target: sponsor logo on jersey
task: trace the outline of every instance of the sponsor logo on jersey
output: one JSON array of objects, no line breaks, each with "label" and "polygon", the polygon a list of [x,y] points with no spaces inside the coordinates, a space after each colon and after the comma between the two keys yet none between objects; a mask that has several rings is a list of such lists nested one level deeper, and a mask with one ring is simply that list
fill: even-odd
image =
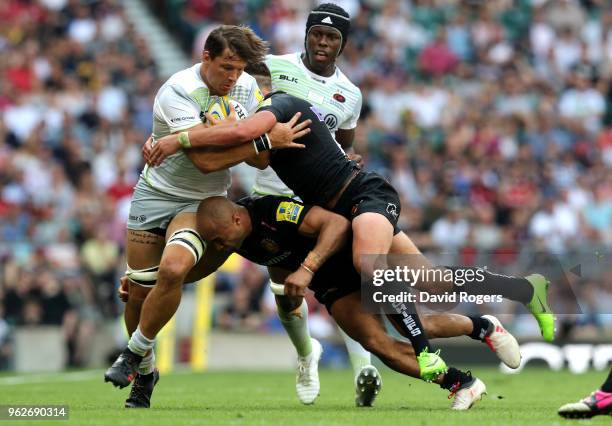
[{"label": "sponsor logo on jersey", "polygon": [[193,120],[196,118],[193,116],[185,116],[181,117],[176,117],[169,120],[173,123],[189,120]]},{"label": "sponsor logo on jersey", "polygon": [[264,249],[272,254],[276,254],[280,250],[280,246],[273,240],[269,238],[264,238],[261,242],[260,244]]},{"label": "sponsor logo on jersey", "polygon": [[276,219],[278,222],[285,221],[291,222],[297,224],[299,219],[300,214],[303,209],[302,205],[292,202],[281,202],[278,207],[276,213]]},{"label": "sponsor logo on jersey", "polygon": [[338,102],[343,103],[347,100],[346,99],[341,93],[335,93],[332,98]]},{"label": "sponsor logo on jersey", "polygon": [[397,220],[398,216],[397,210],[397,206],[396,205],[392,203],[388,203],[387,207],[386,208],[387,213],[394,217],[393,218]]},{"label": "sponsor logo on jersey", "polygon": [[298,80],[296,77],[292,77],[285,75],[281,74],[279,78],[280,80],[284,80],[290,82],[298,84]]},{"label": "sponsor logo on jersey", "polygon": [[330,130],[335,129],[338,123],[338,119],[335,115],[330,113],[325,116],[323,121],[324,121],[327,126]]},{"label": "sponsor logo on jersey", "polygon": [[264,97],[260,89],[258,87],[255,91],[254,96],[257,102],[260,103],[263,101]]},{"label": "sponsor logo on jersey", "polygon": [[271,98],[268,98],[259,103],[259,105],[257,107],[258,109],[266,106],[270,106],[271,104]]}]

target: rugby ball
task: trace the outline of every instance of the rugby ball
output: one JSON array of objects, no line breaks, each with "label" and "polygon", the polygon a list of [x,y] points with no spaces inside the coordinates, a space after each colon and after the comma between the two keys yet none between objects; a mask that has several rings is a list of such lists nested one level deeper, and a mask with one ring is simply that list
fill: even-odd
[{"label": "rugby ball", "polygon": [[240,120],[247,118],[248,114],[246,108],[238,102],[226,96],[218,97],[210,106],[207,112],[209,114],[214,118],[218,120],[224,120],[230,115],[231,111],[230,104],[236,112],[237,119]]}]

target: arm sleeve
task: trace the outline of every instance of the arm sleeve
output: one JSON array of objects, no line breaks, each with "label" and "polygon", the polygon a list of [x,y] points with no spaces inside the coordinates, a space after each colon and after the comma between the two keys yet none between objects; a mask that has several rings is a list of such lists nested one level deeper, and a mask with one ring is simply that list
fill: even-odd
[{"label": "arm sleeve", "polygon": [[344,122],[338,128],[344,130],[349,130],[353,129],[357,127],[358,120],[360,116],[362,105],[362,99],[361,90],[358,93],[358,99],[353,109],[351,116]]},{"label": "arm sleeve", "polygon": [[169,85],[162,88],[156,97],[154,106],[155,112],[168,126],[171,134],[193,127],[201,123],[199,105],[184,92],[179,86]]}]

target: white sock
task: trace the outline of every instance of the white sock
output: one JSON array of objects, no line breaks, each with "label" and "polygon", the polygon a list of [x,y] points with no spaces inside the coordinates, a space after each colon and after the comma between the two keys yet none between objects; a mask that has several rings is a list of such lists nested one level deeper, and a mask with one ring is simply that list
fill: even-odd
[{"label": "white sock", "polygon": [[345,342],[351,364],[354,370],[355,377],[359,374],[362,368],[367,365],[371,364],[371,354],[361,346],[358,342],[349,337],[340,327],[339,330]]},{"label": "white sock", "polygon": [[136,330],[132,335],[128,343],[128,348],[134,353],[143,356],[150,350],[152,350],[156,339],[149,339],[142,334],[138,326]]},{"label": "white sock", "polygon": [[277,305],[277,312],[280,320],[297,352],[298,356],[302,357],[306,357],[312,353],[312,346],[308,326],[308,309],[306,301],[304,299],[299,309],[299,316],[292,313],[285,312]]},{"label": "white sock", "polygon": [[138,373],[141,375],[147,375],[153,372],[155,367],[155,353],[154,349],[151,349],[151,350],[142,360],[140,364],[138,369]]}]

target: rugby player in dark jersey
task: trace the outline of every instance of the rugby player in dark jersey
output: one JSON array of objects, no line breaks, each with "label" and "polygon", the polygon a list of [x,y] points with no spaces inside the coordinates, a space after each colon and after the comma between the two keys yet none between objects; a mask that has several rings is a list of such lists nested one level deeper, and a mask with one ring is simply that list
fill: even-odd
[{"label": "rugby player in dark jersey", "polygon": [[[261,104],[256,114],[240,122],[222,122],[213,127],[188,131],[192,147],[199,147],[205,140],[216,139],[226,140],[230,134],[252,134],[252,127],[262,128],[262,123],[272,123],[288,110],[297,110],[287,121],[293,125],[292,120],[299,116],[301,120],[311,122],[310,131],[297,140],[307,148],[299,150],[301,155],[285,157],[278,157],[279,151],[271,151],[265,135],[258,140],[218,152],[189,152],[189,159],[204,172],[209,172],[245,161],[260,168],[271,166],[288,187],[306,203],[326,207],[352,220],[353,244],[353,260],[357,269],[361,272],[361,254],[387,254],[394,235],[400,233],[396,225],[400,207],[398,194],[386,181],[376,174],[362,172],[355,161],[350,161],[336,143],[315,107],[303,100],[284,93],[271,93]],[[447,369],[446,365],[438,353],[429,350],[431,346],[416,311],[408,312],[406,307],[390,305],[410,329],[409,338],[417,354],[422,378],[428,382]],[[167,148],[179,147],[177,138],[163,138],[158,141],[148,159],[151,165],[159,164],[166,156],[175,152]],[[289,285],[287,295],[292,296],[304,291],[304,287],[300,288]],[[306,262],[313,269],[317,268],[321,260],[311,256]],[[387,236],[387,247],[381,248],[380,235]],[[263,69],[267,70],[266,64],[260,64]]]},{"label": "rugby player in dark jersey", "polygon": [[[311,120],[310,132],[297,140],[306,148],[289,151],[270,151],[263,135],[262,140],[244,144],[220,154],[212,152],[189,156],[196,166],[208,171],[245,161],[258,167],[271,166],[282,180],[306,203],[325,207],[351,220],[353,262],[356,269],[366,277],[372,276],[373,265],[364,264],[365,254],[401,254],[410,268],[431,267],[429,262],[407,236],[396,227],[401,208],[397,192],[386,180],[377,174],[361,170],[357,164],[347,159],[334,140],[315,107],[306,101],[284,93],[267,93],[256,114],[241,122],[225,123],[206,129],[198,129],[188,132],[192,146],[196,147],[219,134],[242,133],[266,120],[271,123],[287,121],[299,113],[301,120]],[[484,282],[459,287],[463,291],[472,294],[496,294],[524,303],[536,319],[546,341],[554,338],[554,316],[547,303],[548,282],[542,275],[535,274],[525,278],[497,275],[484,271]],[[423,349],[430,346],[417,316],[413,315],[419,333],[410,340],[418,353],[422,379],[430,380],[447,368],[440,357]],[[150,155],[149,162],[156,164],[181,147],[175,134],[159,140]],[[448,282],[427,282],[422,280],[415,284],[418,289],[434,293],[458,290],[456,285]],[[258,79],[259,86],[265,93],[269,87],[269,73],[264,63],[248,66],[247,71]],[[290,283],[284,287],[288,295],[300,294],[304,289],[296,289],[297,285]],[[315,268],[319,262],[316,258],[309,258],[306,263]]]},{"label": "rugby player in dark jersey", "polygon": [[[308,205],[287,197],[267,196],[258,199],[246,198],[235,204],[223,197],[212,197],[201,201],[197,215],[197,230],[204,239],[218,251],[229,255],[235,252],[257,264],[274,267],[283,271],[285,285],[309,286],[320,303],[324,304],[342,330],[396,371],[414,377],[420,377],[420,369],[412,346],[387,335],[380,315],[364,312],[361,305],[361,276],[354,268],[351,244],[351,228],[348,219],[320,207]],[[503,327],[494,316],[472,317],[450,314],[437,314],[424,317],[424,329],[431,337],[449,337],[465,335],[487,343],[507,366],[518,368],[520,356],[518,343]],[[451,366],[447,372],[437,376],[434,381],[454,395],[452,408],[458,410],[468,409],[486,390],[482,381]],[[402,335],[408,338],[406,327],[393,315],[386,316]],[[313,256],[320,260],[316,269],[307,261]]]}]

